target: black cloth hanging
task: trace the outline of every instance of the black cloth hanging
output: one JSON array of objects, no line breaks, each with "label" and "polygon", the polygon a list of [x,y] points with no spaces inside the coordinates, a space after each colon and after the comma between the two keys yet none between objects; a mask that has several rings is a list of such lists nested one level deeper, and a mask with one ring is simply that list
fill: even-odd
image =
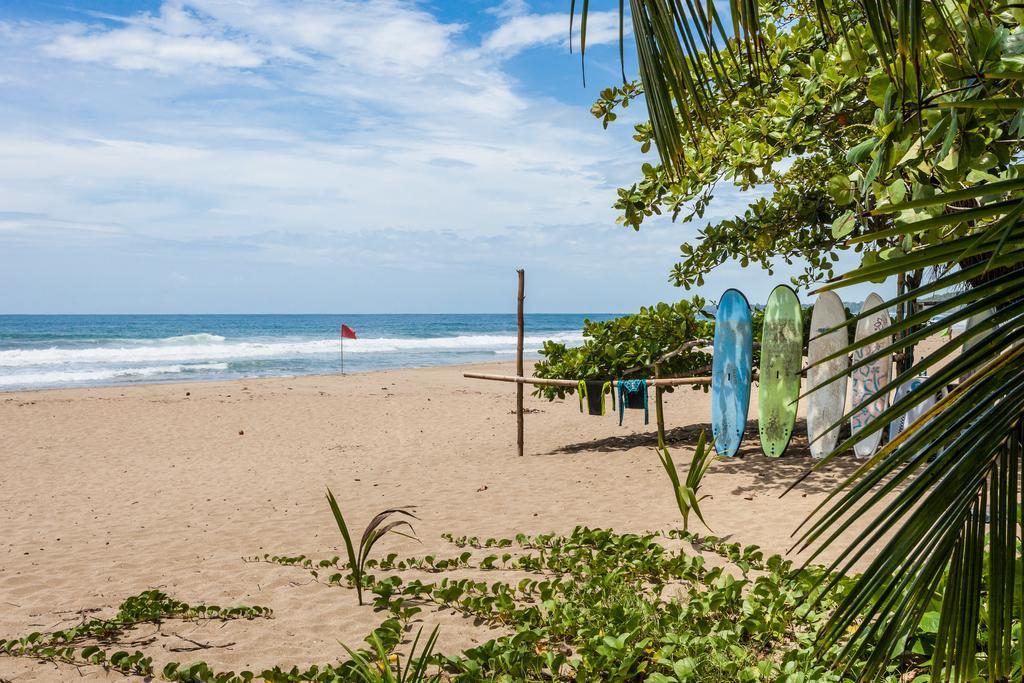
[{"label": "black cloth hanging", "polygon": [[580,409],[582,413],[586,402],[588,415],[602,416],[606,414],[604,397],[606,392],[611,395],[613,413],[616,409],[616,404],[614,388],[612,382],[603,380],[581,380],[578,385],[578,391],[580,403]]}]

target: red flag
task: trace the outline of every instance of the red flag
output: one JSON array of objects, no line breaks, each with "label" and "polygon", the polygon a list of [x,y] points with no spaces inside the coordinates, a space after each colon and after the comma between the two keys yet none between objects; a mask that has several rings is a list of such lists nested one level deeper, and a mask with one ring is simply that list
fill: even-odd
[{"label": "red flag", "polygon": [[344,324],[341,325],[340,334],[341,338],[357,339],[356,332],[352,328]]}]

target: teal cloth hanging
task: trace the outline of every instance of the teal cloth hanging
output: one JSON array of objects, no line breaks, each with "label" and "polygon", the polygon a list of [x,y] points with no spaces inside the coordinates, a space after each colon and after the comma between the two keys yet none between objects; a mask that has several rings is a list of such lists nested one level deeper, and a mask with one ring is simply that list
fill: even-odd
[{"label": "teal cloth hanging", "polygon": [[633,380],[619,380],[618,385],[619,397],[619,424],[622,424],[625,409],[644,409],[644,424],[647,425],[649,421],[647,381],[643,379],[635,379]]}]

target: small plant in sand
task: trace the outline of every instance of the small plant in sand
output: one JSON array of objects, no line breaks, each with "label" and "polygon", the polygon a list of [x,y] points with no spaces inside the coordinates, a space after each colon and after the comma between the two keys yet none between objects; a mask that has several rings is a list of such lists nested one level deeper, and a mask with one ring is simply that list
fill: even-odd
[{"label": "small plant in sand", "polygon": [[342,646],[351,657],[350,666],[353,674],[364,683],[431,683],[442,680],[440,672],[428,675],[428,666],[432,658],[438,635],[438,627],[435,627],[426,640],[422,650],[417,655],[417,651],[422,633],[422,627],[417,633],[409,651],[406,665],[403,669],[400,656],[393,653],[394,645],[383,640],[374,632],[366,639],[375,650],[375,658],[364,651],[354,651],[342,642]]},{"label": "small plant in sand", "polygon": [[[137,643],[127,636],[134,629],[145,624],[159,626],[169,621],[196,622],[206,620],[228,621],[271,618],[273,613],[270,608],[258,606],[225,607],[205,604],[191,605],[173,598],[158,590],[148,590],[124,600],[113,619],[87,619],[75,626],[46,633],[37,632],[18,638],[8,639],[0,638],[0,656],[26,657],[44,661],[69,663],[77,667],[93,665],[128,676],[142,676],[150,679],[157,674],[152,657],[138,650],[131,652],[113,647],[121,643]],[[161,674],[165,680],[186,682],[213,680],[214,675],[203,662],[186,666],[176,663],[167,663]],[[247,679],[240,675],[239,681],[252,679],[251,673]]]},{"label": "small plant in sand", "polygon": [[707,527],[698,503],[708,497],[698,495],[702,480],[712,461],[712,450],[706,446],[705,434],[701,431],[690,465],[687,475],[685,485],[681,484],[675,464],[667,448],[663,446],[656,449],[662,464],[670,478],[678,507],[683,519],[683,531],[688,530],[688,522],[690,511],[694,512],[703,524]]},{"label": "small plant in sand", "polygon": [[[393,515],[403,515],[415,519],[419,519],[407,507],[387,509],[377,514],[366,527],[360,540],[357,553],[346,522],[333,494],[328,487],[327,496],[329,504],[345,543],[349,565],[356,590],[359,605],[364,605],[362,594],[366,564],[370,552],[375,544],[387,534],[391,533],[418,541],[410,521],[402,519],[385,523],[387,519]],[[409,533],[405,533],[399,529],[404,526],[409,528]]]}]

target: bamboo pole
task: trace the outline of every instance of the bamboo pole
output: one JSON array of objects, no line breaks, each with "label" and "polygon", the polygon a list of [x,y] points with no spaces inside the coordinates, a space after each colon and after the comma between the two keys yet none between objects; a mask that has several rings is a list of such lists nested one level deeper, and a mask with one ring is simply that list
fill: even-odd
[{"label": "bamboo pole", "polygon": [[[506,382],[522,384],[530,384],[536,386],[549,386],[571,388],[578,388],[579,380],[557,379],[551,379],[531,377],[477,373],[463,373],[464,378]],[[711,377],[705,376],[701,377],[685,377],[652,379],[646,380],[649,386],[706,385],[711,384]]]},{"label": "bamboo pole", "polygon": [[[663,407],[663,402],[662,398],[663,390],[662,386],[655,386],[656,406],[657,439],[659,448],[665,448],[665,442],[664,437],[665,433]],[[660,364],[655,364],[653,368],[655,378],[660,380]]]},{"label": "bamboo pole", "polygon": [[[523,269],[517,270],[518,278],[517,317],[517,345],[516,366],[517,376],[523,376],[524,370],[524,313],[525,273]],[[516,394],[517,440],[518,454],[521,458],[524,454],[524,385],[518,382]]]}]

